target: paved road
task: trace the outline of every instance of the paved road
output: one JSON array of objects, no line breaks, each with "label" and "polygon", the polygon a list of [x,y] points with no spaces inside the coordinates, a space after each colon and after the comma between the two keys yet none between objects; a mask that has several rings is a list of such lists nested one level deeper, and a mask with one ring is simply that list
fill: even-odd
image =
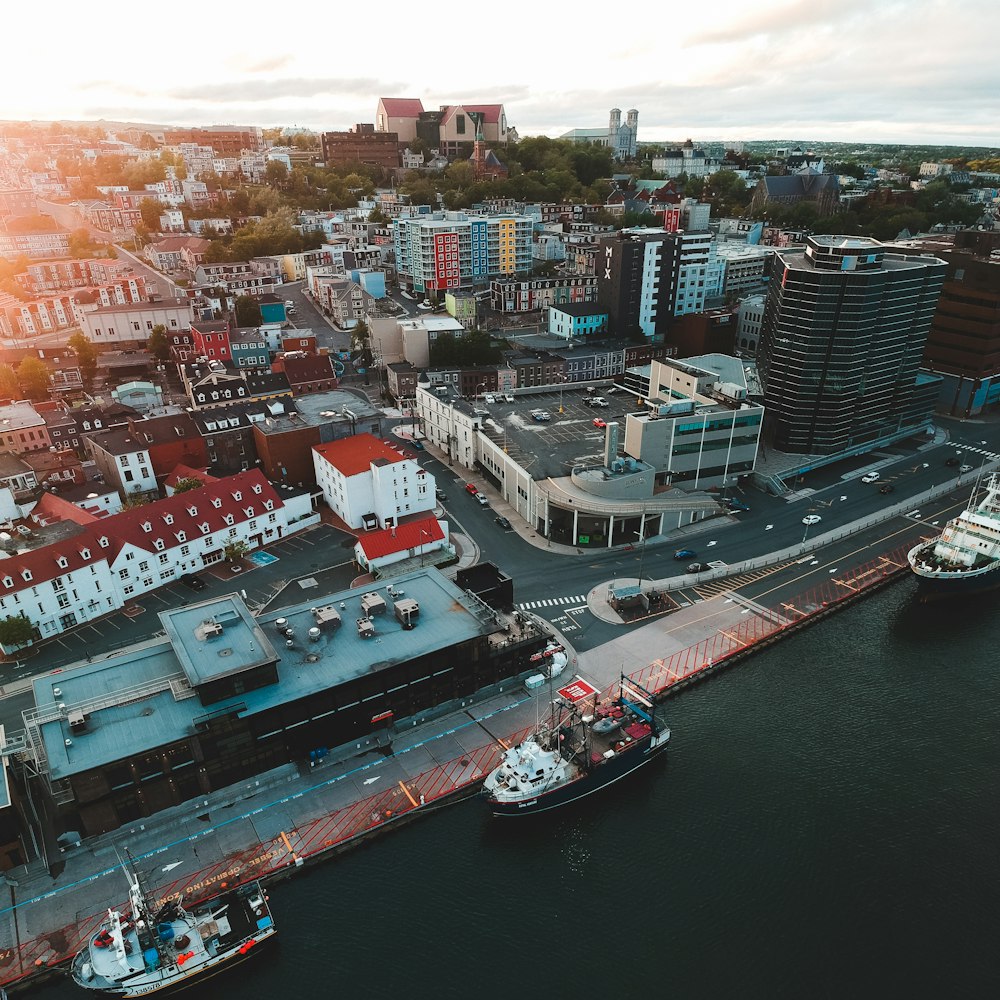
[{"label": "paved road", "polygon": [[134,253],[117,243],[114,248],[117,257],[130,263],[135,271],[146,278],[147,282],[153,281],[155,288],[161,296],[168,298],[183,297],[183,290],[178,287],[173,280],[148,264]]}]

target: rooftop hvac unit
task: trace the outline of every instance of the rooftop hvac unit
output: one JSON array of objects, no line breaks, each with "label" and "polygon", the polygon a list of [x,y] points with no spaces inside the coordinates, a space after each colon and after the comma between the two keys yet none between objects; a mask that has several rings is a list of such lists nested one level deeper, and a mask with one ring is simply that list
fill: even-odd
[{"label": "rooftop hvac unit", "polygon": [[361,638],[366,639],[372,637],[375,633],[374,623],[368,618],[358,618],[356,623],[358,634]]},{"label": "rooftop hvac unit", "polygon": [[317,642],[321,639],[322,632],[320,628],[313,626],[308,631],[308,637],[311,642]]},{"label": "rooftop hvac unit", "polygon": [[410,629],[415,628],[419,614],[419,603],[411,597],[395,602],[394,609],[395,616],[405,629]]},{"label": "rooftop hvac unit", "polygon": [[363,595],[361,599],[361,608],[365,615],[370,617],[372,614],[385,612],[387,606],[383,597],[379,594],[372,592]]},{"label": "rooftop hvac unit", "polygon": [[318,608],[312,609],[312,611],[316,625],[321,627],[326,626],[336,628],[340,626],[342,621],[340,613],[332,606],[325,606]]}]

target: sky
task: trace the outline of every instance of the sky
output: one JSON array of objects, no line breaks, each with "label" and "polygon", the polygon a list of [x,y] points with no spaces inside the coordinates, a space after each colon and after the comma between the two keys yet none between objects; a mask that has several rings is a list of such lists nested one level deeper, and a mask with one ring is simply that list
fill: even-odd
[{"label": "sky", "polygon": [[373,122],[379,97],[419,97],[426,110],[453,103],[502,103],[521,137],[606,126],[610,107],[639,109],[639,141],[779,139],[1000,146],[1000,2],[996,0],[736,0],[667,4],[643,0],[624,6],[520,0],[491,3],[385,0],[370,8],[326,0],[210,2],[186,0],[99,10],[74,0],[51,0],[48,5],[10,4],[2,16],[6,46],[0,69],[0,118],[22,120],[117,120],[186,125],[237,124],[343,130],[358,122]]}]

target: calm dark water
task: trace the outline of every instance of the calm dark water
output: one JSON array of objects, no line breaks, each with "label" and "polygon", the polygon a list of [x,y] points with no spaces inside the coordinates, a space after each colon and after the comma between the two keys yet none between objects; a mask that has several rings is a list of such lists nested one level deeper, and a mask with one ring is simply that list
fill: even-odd
[{"label": "calm dark water", "polygon": [[[283,940],[267,958],[183,996],[260,998],[321,997],[493,998],[655,995],[682,998],[994,997],[1000,980],[1000,748],[996,732],[1000,711],[1000,599],[929,608],[914,603],[912,581],[905,581],[666,704],[673,749],[646,772],[575,808],[527,822],[492,820],[477,800],[458,805],[292,881],[274,886],[270,895]],[[64,982],[38,994],[51,999],[83,995]]]}]

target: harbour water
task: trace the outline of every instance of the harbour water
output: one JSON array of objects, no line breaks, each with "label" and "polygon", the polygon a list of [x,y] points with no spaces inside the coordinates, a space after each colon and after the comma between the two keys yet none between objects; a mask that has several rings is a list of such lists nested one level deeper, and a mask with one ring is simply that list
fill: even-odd
[{"label": "harbour water", "polygon": [[[664,715],[673,729],[672,750],[629,781],[563,811],[524,822],[493,820],[479,801],[461,803],[271,890],[280,941],[272,953],[184,996],[260,998],[323,997],[492,998],[655,995],[679,998],[970,997],[993,995],[1000,980],[1000,742],[996,732],[1000,712],[1000,603],[995,596],[929,608],[916,602],[914,580],[905,580],[666,703]],[[39,991],[48,1000],[84,995],[65,981]]]}]

